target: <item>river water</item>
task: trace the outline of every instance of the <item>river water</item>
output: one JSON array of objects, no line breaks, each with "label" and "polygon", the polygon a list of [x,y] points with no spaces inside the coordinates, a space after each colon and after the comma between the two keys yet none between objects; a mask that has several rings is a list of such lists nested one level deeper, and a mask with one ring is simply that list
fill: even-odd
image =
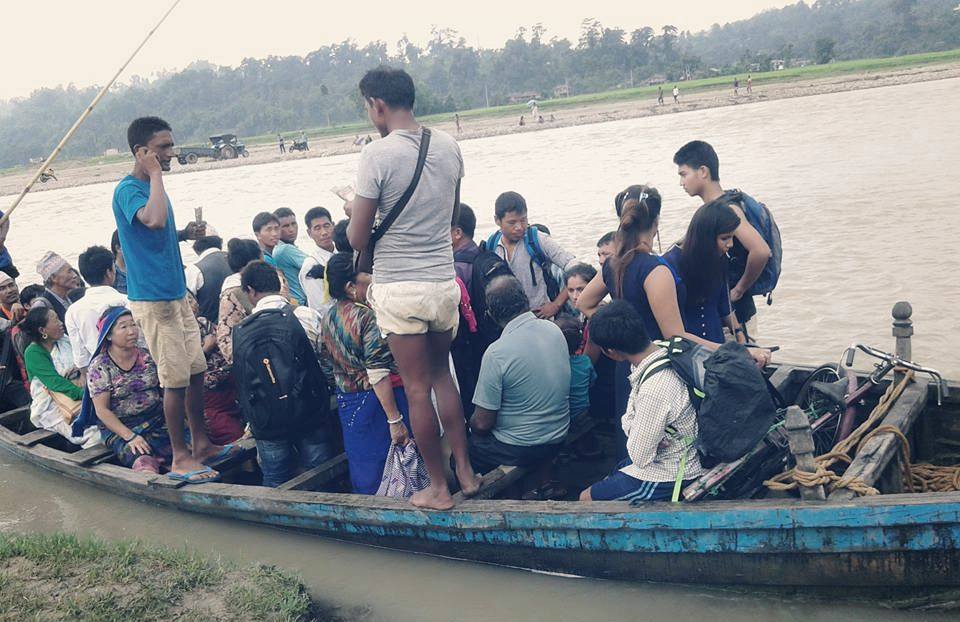
[{"label": "river water", "polygon": [[[721,157],[721,178],[726,187],[740,187],[769,204],[783,233],[784,267],[773,305],[760,310],[761,341],[782,346],[777,360],[810,363],[836,359],[844,346],[858,340],[891,350],[890,309],[898,299],[914,304],[914,359],[960,379],[959,260],[954,248],[960,215],[955,205],[953,166],[960,161],[960,79],[934,82],[779,101],[468,141],[461,144],[467,169],[462,198],[479,213],[478,239],[493,230],[493,200],[503,190],[515,190],[527,197],[531,221],[547,224],[561,244],[588,261],[595,260],[595,240],[616,225],[611,198],[629,183],[651,183],[663,193],[662,239],[679,239],[697,203],[683,193],[670,158],[679,145],[696,137],[713,143]],[[188,544],[233,558],[268,561],[302,572],[317,596],[356,609],[355,615],[378,620],[561,620],[612,619],[766,620],[901,619],[905,614],[777,596],[751,596],[711,590],[568,579],[384,551],[158,509],[57,480],[0,454],[0,528],[80,530],[110,537],[137,537],[158,543]],[[192,218],[194,207],[203,206],[205,219],[225,238],[249,235],[253,214],[286,205],[301,214],[312,205],[326,205],[338,218],[342,212],[329,188],[353,181],[357,154],[169,176],[166,183],[180,224]],[[14,220],[8,246],[25,275],[45,250],[54,249],[73,260],[88,245],[110,243],[112,183],[31,194]]]}]

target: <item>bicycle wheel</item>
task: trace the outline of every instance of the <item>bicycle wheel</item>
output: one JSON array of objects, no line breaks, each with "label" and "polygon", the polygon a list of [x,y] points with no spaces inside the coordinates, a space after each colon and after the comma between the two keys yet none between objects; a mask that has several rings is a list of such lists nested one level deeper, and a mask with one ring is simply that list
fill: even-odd
[{"label": "bicycle wheel", "polygon": [[843,408],[813,389],[813,384],[817,382],[833,383],[841,379],[838,366],[834,364],[825,364],[815,369],[801,386],[794,403],[799,406],[807,413],[813,428],[813,436],[817,456],[829,452],[834,446]]}]

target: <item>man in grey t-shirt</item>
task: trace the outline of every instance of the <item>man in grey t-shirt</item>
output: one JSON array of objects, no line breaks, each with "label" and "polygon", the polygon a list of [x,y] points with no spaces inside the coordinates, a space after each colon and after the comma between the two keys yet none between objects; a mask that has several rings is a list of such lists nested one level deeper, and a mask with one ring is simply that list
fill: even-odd
[{"label": "man in grey t-shirt", "polygon": [[[433,129],[420,180],[408,204],[374,247],[373,282],[367,294],[381,332],[386,338],[404,384],[413,433],[431,480],[430,487],[411,496],[411,503],[419,507],[443,510],[455,505],[446,483],[438,422],[438,413],[455,460],[461,489],[468,498],[477,492],[480,483],[469,461],[462,405],[448,364],[451,342],[459,320],[460,289],[456,284],[450,230],[459,202],[460,179],[463,175],[462,157],[455,141],[445,133]],[[352,216],[347,232],[351,246],[358,251],[367,249],[373,224],[386,218],[412,182],[424,133],[412,113],[415,97],[413,81],[405,71],[382,67],[367,72],[359,85],[369,117],[383,139],[366,145],[361,155],[355,198],[345,209]],[[392,439],[402,439],[403,418],[388,419]],[[432,404],[431,393],[436,395],[437,411]]]}]

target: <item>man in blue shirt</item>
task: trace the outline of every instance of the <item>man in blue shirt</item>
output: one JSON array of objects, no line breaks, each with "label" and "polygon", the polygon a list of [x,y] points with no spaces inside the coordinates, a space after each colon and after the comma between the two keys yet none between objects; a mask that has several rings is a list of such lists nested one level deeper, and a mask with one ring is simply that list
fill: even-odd
[{"label": "man in blue shirt", "polygon": [[[205,464],[228,455],[233,447],[212,445],[206,433],[203,411],[203,375],[206,369],[198,324],[187,301],[184,271],[172,206],[164,188],[162,172],[170,170],[170,162],[174,155],[174,141],[170,125],[158,117],[143,117],[133,121],[128,129],[128,144],[136,159],[132,174],[120,181],[114,192],[113,209],[127,270],[127,289],[131,309],[156,363],[160,383],[164,390],[164,412],[173,453],[170,477],[194,483],[216,481],[218,473]],[[187,447],[184,431],[185,420],[189,426],[192,439],[192,451]],[[136,445],[138,436],[134,434],[126,442]]]}]

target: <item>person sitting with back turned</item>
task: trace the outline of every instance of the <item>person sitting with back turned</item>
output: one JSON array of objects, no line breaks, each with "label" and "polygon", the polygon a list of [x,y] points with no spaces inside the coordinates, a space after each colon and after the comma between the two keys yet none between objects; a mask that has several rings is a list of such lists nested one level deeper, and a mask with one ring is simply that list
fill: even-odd
[{"label": "person sitting with back turned", "polygon": [[264,486],[276,487],[293,477],[298,463],[306,471],[334,457],[334,442],[329,426],[329,393],[316,356],[320,349],[320,319],[317,313],[307,307],[292,307],[280,294],[280,281],[276,271],[264,261],[252,261],[241,272],[241,286],[254,306],[252,314],[233,330],[233,368],[241,411],[255,438]]},{"label": "person sitting with back turned", "polygon": [[279,240],[272,252],[272,257],[277,267],[282,273],[286,281],[291,297],[301,305],[307,305],[307,299],[300,282],[300,272],[304,263],[308,256],[296,244],[299,230],[296,215],[290,208],[282,207],[275,210],[273,214],[277,219],[279,227]]},{"label": "person sitting with back turned", "polygon": [[34,426],[59,433],[72,443],[87,448],[99,443],[99,436],[95,427],[85,426],[74,434],[70,424],[79,412],[79,401],[83,395],[79,372],[74,364],[69,340],[65,336],[63,325],[53,309],[48,306],[37,306],[29,311],[21,326],[23,331],[30,341],[24,353],[24,362],[30,385],[31,404],[30,419]]},{"label": "person sitting with back turned", "polygon": [[336,252],[352,253],[354,250],[351,245],[347,233],[347,229],[350,223],[350,219],[344,219],[337,222],[333,231],[333,239]]},{"label": "person sitting with back turned", "polygon": [[[469,419],[473,409],[473,394],[483,355],[488,347],[500,336],[501,328],[487,315],[484,293],[487,282],[496,276],[512,274],[506,262],[495,254],[478,246],[473,239],[476,223],[474,211],[468,205],[461,203],[457,220],[450,229],[454,252],[455,270],[458,278],[463,284],[467,299],[461,294],[460,317],[460,327],[453,342],[451,350],[465,417]],[[472,328],[465,312],[471,312],[477,329]]]},{"label": "person sitting with back turned", "polygon": [[204,378],[204,415],[207,431],[212,442],[219,444],[233,443],[243,435],[244,429],[236,397],[236,388],[229,364],[219,349],[215,324],[200,314],[200,307],[195,296],[188,292],[188,301],[197,319],[200,330],[202,347],[208,366]]},{"label": "person sitting with back turned", "polygon": [[232,273],[227,258],[227,253],[222,250],[223,242],[221,237],[207,227],[207,235],[193,242],[193,250],[198,256],[198,260],[186,269],[187,288],[195,297],[200,309],[199,317],[203,317],[215,325],[219,320],[219,299],[224,280]]},{"label": "person sitting with back turned", "polygon": [[323,315],[332,304],[323,275],[323,269],[335,251],[335,246],[333,234],[334,226],[330,212],[325,207],[314,207],[307,211],[304,219],[308,235],[317,247],[305,258],[299,273],[299,279],[301,287],[306,297],[308,306]]},{"label": "person sitting with back turned", "polygon": [[228,243],[228,250],[227,257],[229,266],[233,273],[223,282],[219,303],[219,321],[216,326],[218,348],[228,366],[232,364],[232,330],[251,314],[253,306],[241,287],[241,272],[248,263],[262,259],[262,252],[255,240],[232,238]]},{"label": "person sitting with back turned", "polygon": [[574,259],[574,255],[565,250],[547,234],[528,224],[526,201],[518,192],[503,192],[495,201],[495,220],[499,229],[487,241],[487,249],[506,260],[512,272],[521,282],[534,314],[543,319],[549,319],[557,315],[568,301],[566,290],[555,276],[552,267],[560,275]]},{"label": "person sitting with back turned", "polygon": [[563,316],[553,321],[561,330],[567,344],[571,374],[571,380],[569,390],[570,418],[575,419],[586,414],[590,409],[590,390],[596,381],[597,375],[592,362],[588,356],[580,351],[583,335],[582,323],[578,319],[568,316]]},{"label": "person sitting with back turned", "polygon": [[388,452],[392,442],[403,447],[409,439],[409,422],[407,401],[397,368],[386,341],[379,332],[374,313],[365,303],[371,275],[355,272],[352,253],[336,253],[326,266],[326,277],[335,303],[323,318],[322,331],[324,349],[331,357],[337,392],[338,411],[353,492],[360,494],[375,494],[380,485]]},{"label": "person sitting with back turned", "polygon": [[106,248],[99,246],[93,246],[86,249],[79,257],[78,264],[82,275],[89,285],[83,297],[66,310],[65,325],[72,346],[74,362],[78,369],[85,372],[99,341],[99,323],[104,311],[111,307],[128,307],[128,301],[126,296],[116,291],[112,286],[115,276],[113,254]]},{"label": "person sitting with back turned", "polygon": [[[748,340],[756,340],[756,305],[750,292],[751,288],[764,271],[772,255],[770,247],[761,234],[750,222],[740,205],[730,202],[730,206],[740,220],[740,224],[734,231],[734,242],[729,254],[729,273],[730,299],[738,321],[746,332]],[[676,152],[674,158],[683,189],[692,197],[698,197],[705,205],[724,195],[724,190],[720,184],[718,157],[713,147],[704,141],[695,140],[686,144]]]},{"label": "person sitting with back turned", "polygon": [[[431,486],[414,494],[410,499],[414,506],[443,510],[455,505],[446,483],[437,414],[457,465],[457,474],[464,496],[473,496],[481,485],[469,462],[461,401],[449,366],[450,347],[458,322],[460,289],[456,282],[450,232],[459,203],[460,180],[464,174],[462,155],[454,138],[440,131],[421,128],[413,114],[415,91],[412,78],[403,70],[382,67],[367,72],[359,86],[369,118],[383,138],[366,146],[361,153],[355,197],[344,209],[352,215],[347,234],[352,247],[359,251],[373,251],[373,281],[368,294],[382,334],[386,336],[405,386],[414,436],[430,478]],[[386,219],[391,212],[399,215],[373,248],[368,248],[376,215]],[[422,151],[424,159],[421,178],[402,212],[392,212],[414,180]],[[437,405],[435,410],[430,394],[435,394]]]},{"label": "person sitting with back turned", "polygon": [[470,458],[477,472],[486,473],[500,465],[533,466],[551,460],[562,447],[570,422],[569,397],[571,372],[566,341],[560,328],[550,321],[538,319],[533,315],[521,282],[514,276],[501,276],[492,280],[487,287],[486,296],[488,312],[503,329],[501,337],[487,349],[483,359],[474,397],[475,411],[471,419]]},{"label": "person sitting with back turned", "polygon": [[581,492],[580,501],[606,500],[649,501],[670,499],[676,484],[690,481],[700,476],[703,471],[694,442],[698,433],[696,412],[691,402],[687,386],[669,365],[666,350],[651,342],[647,335],[644,322],[634,307],[626,300],[616,300],[598,309],[591,320],[591,338],[610,358],[630,363],[630,395],[621,424],[627,439],[627,459],[623,460],[612,474]]},{"label": "person sitting with back turned", "polygon": [[55,310],[62,323],[65,319],[66,310],[70,305],[67,295],[71,290],[82,285],[78,274],[64,258],[52,251],[47,251],[37,265],[37,273],[41,276],[45,289],[43,296]]}]

